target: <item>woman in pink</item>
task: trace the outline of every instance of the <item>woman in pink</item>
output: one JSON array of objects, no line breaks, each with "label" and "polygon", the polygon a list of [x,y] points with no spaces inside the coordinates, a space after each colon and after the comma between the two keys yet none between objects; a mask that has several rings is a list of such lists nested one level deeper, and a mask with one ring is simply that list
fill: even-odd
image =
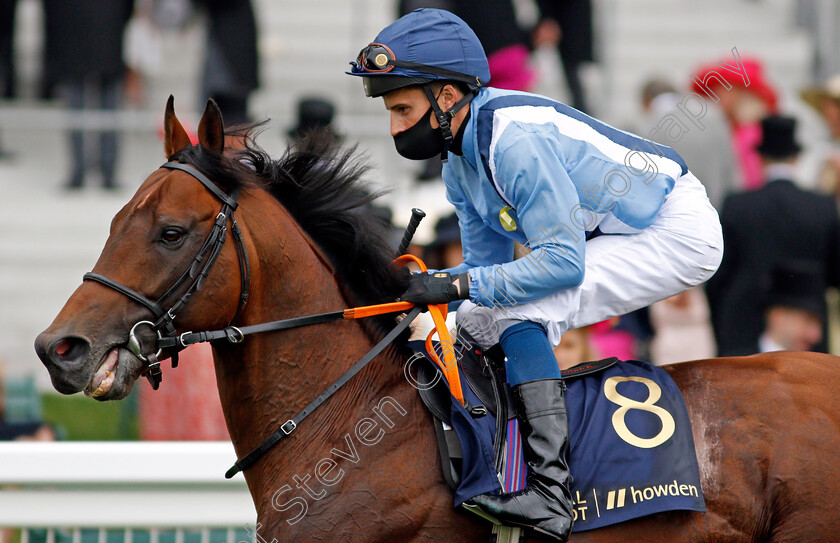
[{"label": "woman in pink", "polygon": [[763,186],[762,168],[760,158],[754,148],[761,142],[761,133],[760,120],[766,116],[777,112],[778,100],[776,92],[766,79],[761,62],[753,58],[743,58],[738,55],[737,60],[745,75],[721,67],[727,65],[732,65],[733,60],[729,58],[714,64],[704,65],[692,74],[691,90],[700,96],[717,102],[727,117],[732,131],[733,149],[739,167],[743,190],[750,190]]}]

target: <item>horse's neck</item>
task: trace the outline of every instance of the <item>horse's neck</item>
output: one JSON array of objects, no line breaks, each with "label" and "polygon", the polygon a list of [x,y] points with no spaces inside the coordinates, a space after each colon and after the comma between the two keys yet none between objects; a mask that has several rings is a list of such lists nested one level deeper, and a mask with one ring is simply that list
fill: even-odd
[{"label": "horse's neck", "polygon": [[[219,374],[219,387],[227,424],[239,458],[246,455],[325,390],[370,349],[371,343],[357,322],[338,322],[248,338],[243,349],[238,351],[233,347],[216,351],[221,363],[229,366],[241,364],[244,370],[236,375],[239,381],[230,386],[231,376]],[[293,434],[276,445],[244,474],[259,512],[271,508],[271,497],[285,484],[295,487],[294,475],[312,474],[318,461],[336,447],[355,457],[350,448],[343,446],[345,434],[354,435],[355,427],[361,418],[370,417],[380,398],[394,397],[392,390],[398,383],[399,365],[392,357],[382,355],[305,419]],[[398,409],[405,411],[403,400]]]},{"label": "horse's neck", "polygon": [[[243,457],[334,382],[373,346],[373,341],[357,321],[338,321],[279,332],[250,335],[242,345],[218,345],[215,352],[219,390],[229,430],[238,456]],[[399,383],[400,367],[390,354],[381,356],[306,419],[290,438],[283,440],[246,472],[245,476],[261,518],[269,511],[278,516],[277,507],[289,500],[283,497],[300,494],[295,476],[311,478],[320,459],[333,457],[358,462],[359,444],[356,431],[360,420],[370,419],[387,428],[388,418],[406,416],[406,395],[397,400],[390,391]],[[243,325],[344,309],[347,304],[331,271],[318,252],[303,235],[285,235],[281,248],[254,247],[261,257],[253,269],[251,296]],[[380,432],[370,424],[363,424],[361,436],[369,442]],[[272,497],[287,485],[293,490],[272,501]],[[379,405],[383,398],[393,397],[395,403]],[[337,468],[323,480],[329,480],[341,470]],[[330,454],[331,449],[339,449],[339,454]],[[343,438],[350,435],[350,444]]]}]

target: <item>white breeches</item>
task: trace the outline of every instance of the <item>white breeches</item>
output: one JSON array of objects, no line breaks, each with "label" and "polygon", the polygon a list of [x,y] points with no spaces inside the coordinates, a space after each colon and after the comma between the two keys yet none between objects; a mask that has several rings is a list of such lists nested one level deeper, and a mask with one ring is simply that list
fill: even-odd
[{"label": "white breeches", "polygon": [[485,307],[466,301],[458,308],[457,321],[484,349],[498,342],[505,321],[530,321],[542,324],[546,329],[552,346],[558,345],[562,336],[567,330],[588,325],[628,313],[679,293],[708,280],[718,268],[723,254],[723,241],[718,213],[709,202],[703,185],[690,172],[678,179],[673,190],[666,198],[653,224],[640,232],[632,234],[598,236],[585,243],[585,275],[581,285],[531,302],[508,306]]}]

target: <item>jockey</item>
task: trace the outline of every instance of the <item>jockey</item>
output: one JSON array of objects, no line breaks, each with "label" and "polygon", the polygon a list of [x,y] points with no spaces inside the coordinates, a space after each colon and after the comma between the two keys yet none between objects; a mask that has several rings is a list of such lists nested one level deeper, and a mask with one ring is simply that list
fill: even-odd
[{"label": "jockey", "polygon": [[[457,312],[458,323],[485,349],[499,342],[505,354],[507,378],[513,389],[528,470],[527,488],[511,494],[477,496],[470,501],[504,523],[528,527],[554,540],[566,541],[572,526],[572,501],[567,457],[569,432],[564,399],[565,387],[553,351],[566,331],[633,311],[702,283],[716,271],[723,253],[719,218],[701,185],[675,151],[616,129],[556,101],[539,95],[489,88],[490,73],[482,45],[463,20],[444,10],[418,9],[383,29],[372,43],[362,49],[349,74],[362,77],[367,97],[383,97],[398,154],[415,161],[439,155],[446,161],[442,173],[449,201],[455,206],[461,232],[464,262],[440,273],[413,274],[403,300],[425,305],[464,299]],[[514,241],[523,247],[516,256]]]}]

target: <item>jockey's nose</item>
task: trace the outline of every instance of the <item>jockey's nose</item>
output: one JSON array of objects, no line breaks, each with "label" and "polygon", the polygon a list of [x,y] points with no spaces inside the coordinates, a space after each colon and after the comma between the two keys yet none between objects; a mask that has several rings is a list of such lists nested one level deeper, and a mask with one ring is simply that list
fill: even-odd
[{"label": "jockey's nose", "polygon": [[404,130],[405,128],[401,122],[392,114],[390,122],[390,135],[393,137]]}]

